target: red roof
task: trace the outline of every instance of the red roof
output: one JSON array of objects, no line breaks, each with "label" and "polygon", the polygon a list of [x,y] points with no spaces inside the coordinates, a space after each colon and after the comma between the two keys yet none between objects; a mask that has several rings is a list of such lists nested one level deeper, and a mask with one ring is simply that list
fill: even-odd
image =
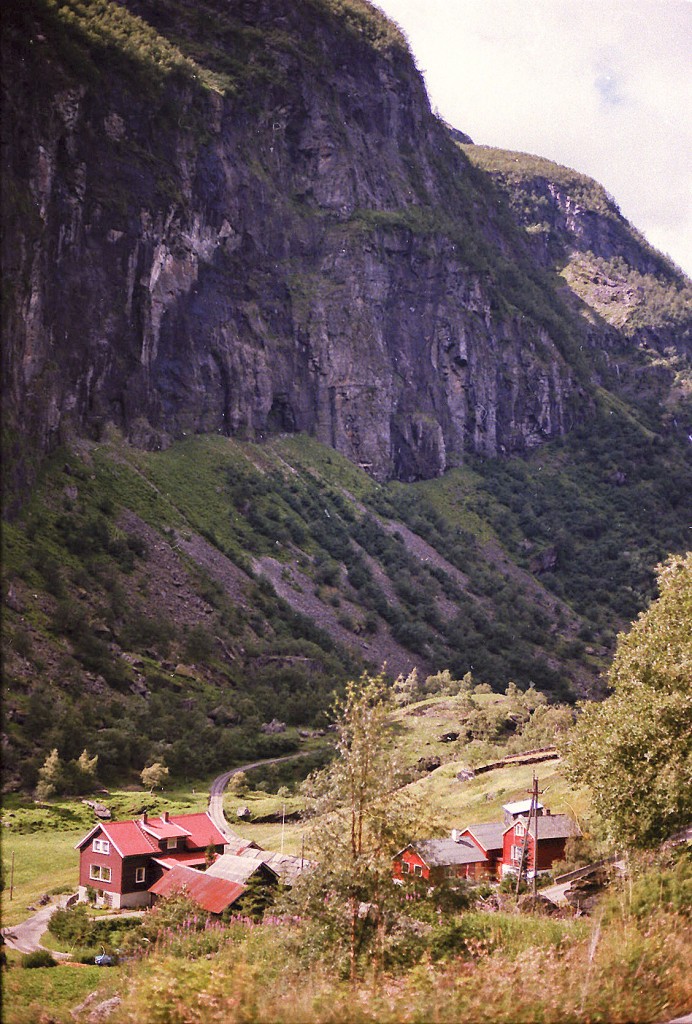
[{"label": "red roof", "polygon": [[191,867],[204,867],[206,863],[206,859],[205,854],[198,852],[190,852],[186,853],[173,853],[158,857],[154,857],[155,862],[167,869],[173,868],[179,864]]},{"label": "red roof", "polygon": [[124,821],[122,822],[111,822],[100,824],[94,829],[77,844],[78,848],[83,847],[93,836],[99,832],[109,840],[121,857],[144,855],[159,852],[160,848],[156,840],[142,831],[137,821]]},{"label": "red roof", "polygon": [[205,849],[210,845],[225,845],[226,841],[225,837],[214,824],[208,812],[171,816],[170,820],[185,829],[189,832],[188,847],[201,849]]},{"label": "red roof", "polygon": [[158,819],[150,819],[145,822],[140,822],[140,827],[146,832],[154,836],[157,840],[184,837],[190,834],[188,830],[183,828],[170,819],[165,821]]},{"label": "red roof", "polygon": [[172,816],[165,822],[160,818],[149,819],[145,822],[140,819],[128,821],[99,823],[75,846],[80,849],[95,835],[100,832],[109,840],[122,857],[143,855],[160,852],[159,839],[169,838],[160,832],[163,828],[170,827],[176,829],[170,833],[170,838],[184,836],[188,849],[205,849],[210,845],[216,846],[225,844],[225,838],[212,821],[207,812]]},{"label": "red roof", "polygon": [[150,887],[149,891],[158,896],[166,896],[182,892],[207,911],[219,914],[240,897],[246,890],[246,886],[220,878],[211,877],[204,873],[182,865],[177,865],[164,873],[162,877]]}]

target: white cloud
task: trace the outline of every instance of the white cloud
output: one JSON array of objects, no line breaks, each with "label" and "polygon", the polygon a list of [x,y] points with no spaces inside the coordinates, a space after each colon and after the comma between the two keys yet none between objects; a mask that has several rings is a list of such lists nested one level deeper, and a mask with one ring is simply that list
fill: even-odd
[{"label": "white cloud", "polygon": [[404,29],[426,81],[432,103],[446,119],[480,143],[537,153],[596,177],[614,197],[625,215],[655,245],[667,252],[688,273],[692,273],[692,66],[692,4],[686,0],[379,0],[379,6]]}]

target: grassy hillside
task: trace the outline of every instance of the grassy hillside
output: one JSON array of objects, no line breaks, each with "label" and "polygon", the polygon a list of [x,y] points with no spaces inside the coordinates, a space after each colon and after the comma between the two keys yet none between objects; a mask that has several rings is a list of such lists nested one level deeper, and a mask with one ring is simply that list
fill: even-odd
[{"label": "grassy hillside", "polygon": [[[522,461],[473,462],[435,482],[379,485],[339,455],[300,435],[253,445],[218,437],[192,437],[155,454],[130,448],[115,435],[100,445],[83,443],[59,452],[45,468],[30,503],[3,531],[7,770],[13,785],[33,786],[46,753],[56,747],[67,762],[86,749],[97,755],[103,781],[126,777],[153,760],[163,760],[175,774],[196,777],[247,759],[299,749],[298,727],[326,725],[333,690],[364,667],[386,667],[392,678],[417,666],[420,677],[446,669],[503,691],[511,679],[524,689],[532,683],[555,699],[593,691],[619,631],[651,597],[651,567],[669,551],[684,549],[691,485],[676,441],[655,433],[606,395],[595,425]],[[260,727],[275,718],[287,724],[286,732],[265,734]]]}]

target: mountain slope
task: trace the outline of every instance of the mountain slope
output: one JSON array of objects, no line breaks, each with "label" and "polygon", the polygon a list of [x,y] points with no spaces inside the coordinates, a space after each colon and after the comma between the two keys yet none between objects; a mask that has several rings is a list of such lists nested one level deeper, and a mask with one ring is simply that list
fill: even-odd
[{"label": "mountain slope", "polygon": [[[9,0],[2,15],[3,280],[4,632],[9,693],[4,736],[10,784],[30,786],[52,747],[71,760],[86,746],[99,756],[104,779],[126,775],[159,757],[178,773],[208,771],[299,744],[298,727],[324,727],[333,689],[364,668],[474,675],[497,689],[533,683],[555,698],[596,694],[616,634],[649,600],[655,562],[689,543],[690,283],[631,228],[595,181],[538,158],[475,147],[432,115],[420,76],[397,29],[362,0],[210,0],[191,6],[179,0]],[[261,731],[275,717],[289,724],[285,734]]]},{"label": "mountain slope", "polygon": [[584,415],[589,404],[578,369],[567,358],[577,347],[572,322],[532,261],[524,235],[496,204],[494,192],[431,113],[421,78],[397,33],[363,4],[210,2],[192,12],[183,3],[98,3],[94,0],[10,2],[3,37],[7,120],[2,143],[8,230],[2,257],[12,286],[5,295],[5,405],[8,427],[43,454],[71,429],[95,435],[112,421],[136,443],[155,448],[190,430],[251,437],[274,431],[307,431],[383,479],[431,477],[462,461],[464,452],[523,451],[564,432]]}]

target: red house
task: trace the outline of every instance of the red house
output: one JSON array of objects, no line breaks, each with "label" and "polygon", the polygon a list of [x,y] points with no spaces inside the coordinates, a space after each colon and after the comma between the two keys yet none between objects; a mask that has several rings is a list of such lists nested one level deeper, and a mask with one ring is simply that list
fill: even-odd
[{"label": "red house", "polygon": [[502,876],[512,873],[517,874],[520,870],[523,848],[526,843],[524,868],[528,877],[550,870],[554,862],[564,858],[567,838],[581,834],[578,827],[568,815],[560,814],[552,814],[546,810],[529,823],[529,817],[520,816],[504,829],[501,868]]},{"label": "red house", "polygon": [[152,901],[151,887],[165,872],[178,865],[184,865],[191,868],[204,869],[210,850],[216,854],[223,853],[226,840],[206,812],[172,816],[165,811],[162,816],[149,818],[146,813],[138,820],[99,823],[74,847],[80,851],[79,898],[86,901],[89,889],[95,890],[99,902],[115,908],[148,907]]},{"label": "red house", "polygon": [[[519,873],[524,840],[527,845],[524,867],[528,877],[532,877],[535,870],[539,873],[549,871],[556,861],[564,859],[566,842],[569,837],[581,835],[578,826],[567,814],[552,814],[540,804],[537,815],[529,827],[528,811],[531,805],[530,800],[504,805],[505,821],[470,825],[462,830],[452,829],[451,839],[414,841],[398,853],[393,861],[393,874],[396,879],[417,876],[435,883],[443,878],[462,877],[470,879],[493,878],[499,880],[509,873]],[[537,866],[535,862],[536,845],[538,853]]]},{"label": "red house", "polygon": [[476,878],[478,866],[484,863],[484,856],[475,844],[466,839],[455,841],[451,839],[417,841],[407,846],[395,856],[393,866],[395,879],[402,879],[408,876],[419,877],[434,883],[453,878]]},{"label": "red house", "polygon": [[461,831],[453,830],[451,838],[457,841],[463,840],[471,841],[478,849],[485,860],[478,866],[475,877],[480,877],[484,874],[493,877],[500,877],[503,854],[504,824],[492,822],[468,826]]}]

